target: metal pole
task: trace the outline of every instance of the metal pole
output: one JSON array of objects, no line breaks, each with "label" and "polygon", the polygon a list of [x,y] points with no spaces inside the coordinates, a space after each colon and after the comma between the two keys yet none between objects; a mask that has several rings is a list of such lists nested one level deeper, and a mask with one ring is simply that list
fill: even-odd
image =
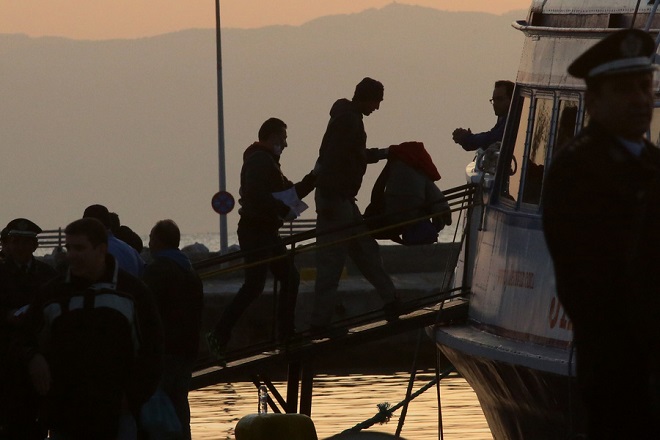
[{"label": "metal pole", "polygon": [[[218,116],[218,139],[219,191],[226,191],[226,185],[224,139],[224,125],[223,102],[222,73],[221,35],[220,16],[220,0],[215,0],[216,24],[216,46],[217,68],[217,94]],[[228,248],[227,225],[227,220],[226,215],[219,215],[220,237],[220,250],[223,254]]]}]

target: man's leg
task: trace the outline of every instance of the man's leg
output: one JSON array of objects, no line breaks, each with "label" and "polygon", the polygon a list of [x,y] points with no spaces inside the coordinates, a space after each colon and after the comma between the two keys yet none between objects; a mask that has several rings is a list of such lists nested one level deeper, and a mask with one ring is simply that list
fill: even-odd
[{"label": "man's leg", "polygon": [[349,255],[365,278],[374,286],[384,303],[390,303],[396,299],[396,292],[395,287],[390,276],[384,269],[378,243],[371,236],[366,236],[355,239],[349,246]]},{"label": "man's leg", "polygon": [[337,290],[345,262],[348,250],[348,242],[344,240],[350,235],[350,231],[344,230],[326,234],[323,232],[338,229],[349,224],[353,218],[351,204],[348,200],[340,199],[328,199],[316,193],[317,219],[317,232],[322,235],[317,237],[316,266],[317,271],[315,285],[314,305],[311,320],[313,329],[320,329],[330,326],[337,299]]},{"label": "man's leg", "polygon": [[[375,287],[385,306],[384,309],[388,320],[394,320],[398,318],[400,305],[396,290],[391,278],[388,273],[384,269],[378,243],[371,235],[366,234],[367,230],[366,226],[362,226],[353,232],[357,237],[351,241],[348,247],[348,254],[365,278]],[[352,204],[353,209],[352,214],[355,222],[363,218],[356,205]]]},{"label": "man's leg", "polygon": [[280,341],[284,341],[295,332],[295,311],[300,279],[299,273],[294,263],[293,255],[287,255],[287,250],[283,244],[275,251],[276,255],[280,255],[284,257],[271,263],[271,270],[275,278],[280,284],[280,290],[278,294],[277,321],[278,334],[277,339]]},{"label": "man's leg", "polygon": [[[215,327],[214,332],[218,347],[222,348],[226,346],[230,339],[232,330],[238,320],[249,306],[263,291],[267,276],[268,264],[258,264],[253,266],[248,266],[245,270],[244,284],[226,307]],[[246,266],[264,260],[272,256],[272,251],[269,247],[272,243],[264,239],[263,235],[256,231],[239,227],[239,242],[242,251],[249,252],[244,259]]]}]

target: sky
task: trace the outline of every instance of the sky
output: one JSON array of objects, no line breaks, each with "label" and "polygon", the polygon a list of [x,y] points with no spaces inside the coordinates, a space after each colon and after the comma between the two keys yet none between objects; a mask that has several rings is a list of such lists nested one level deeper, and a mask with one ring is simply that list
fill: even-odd
[{"label": "sky", "polygon": [[[121,38],[139,38],[192,28],[213,28],[215,24],[215,1],[211,0],[0,0],[0,33],[20,33],[35,37],[44,36],[57,36],[79,39],[99,40]],[[272,1],[256,0],[220,0],[221,26],[233,28],[255,28],[272,25],[299,25],[315,18],[328,15],[356,13],[371,8],[379,8],[393,2],[389,0],[282,0]],[[398,3],[422,6],[451,11],[476,11],[501,14],[514,10],[528,9],[531,0],[403,0]]]},{"label": "sky", "polygon": [[[0,34],[23,34],[33,37],[55,36],[81,40],[135,39],[190,29],[210,29],[215,27],[215,0],[99,0],[0,0]],[[250,29],[276,25],[297,26],[314,19],[330,15],[358,13],[371,8],[382,8],[394,2],[390,0],[280,0],[275,1],[253,0],[220,0],[222,27]],[[511,11],[527,11],[532,0],[400,0],[395,3],[435,8],[442,11],[505,14]],[[177,218],[183,233],[214,231],[217,226],[217,216],[210,208],[210,198],[216,187],[211,184],[211,191],[199,196],[205,203],[194,205],[202,211],[194,211],[189,215],[195,218],[184,223]],[[72,204],[108,203],[109,207],[123,215],[121,219],[141,234],[147,234],[154,218],[166,218],[153,215],[140,215],[138,219],[126,216],[137,211],[130,208],[131,197],[118,207],[106,200],[75,200]],[[13,217],[25,216],[32,219],[46,229],[66,225],[72,208],[58,205],[59,218],[54,212],[41,209],[43,217],[33,218],[29,207],[4,214]],[[235,210],[228,216],[230,236],[234,231],[238,215]],[[83,119],[94,114],[84,109],[74,108]],[[492,118],[489,105],[482,108],[485,118]],[[237,127],[225,127],[227,140],[232,132]],[[216,88],[214,81],[207,84],[210,90]],[[88,197],[98,197],[96,193],[90,192]],[[381,40],[378,35],[370,35],[377,41]],[[324,107],[322,122],[327,115]],[[456,48],[461,48],[461,42],[456,42]],[[125,43],[115,40],[112,45]],[[292,109],[291,118],[298,114]],[[489,94],[491,90],[484,90],[483,95]],[[130,99],[122,95],[118,100]],[[234,111],[240,111],[244,107],[239,106]],[[182,89],[172,94],[184,93]],[[513,63],[510,70],[516,71]],[[319,124],[322,131],[324,122]],[[53,80],[57,80],[56,71]],[[217,156],[212,158],[214,164]]]}]

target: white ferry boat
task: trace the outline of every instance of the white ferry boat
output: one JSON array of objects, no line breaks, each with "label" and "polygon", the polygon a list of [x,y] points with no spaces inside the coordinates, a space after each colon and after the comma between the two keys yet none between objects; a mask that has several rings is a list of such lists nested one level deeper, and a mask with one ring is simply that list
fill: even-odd
[{"label": "white ferry boat", "polygon": [[[474,209],[466,219],[466,236],[456,274],[456,286],[462,286],[469,301],[469,318],[464,324],[434,328],[437,346],[475,390],[494,438],[498,440],[584,438],[585,422],[576,387],[571,324],[557,298],[552,264],[543,235],[541,217],[543,179],[554,151],[586,125],[583,82],[568,75],[567,67],[579,55],[605,36],[620,29],[634,27],[648,30],[655,38],[660,27],[660,15],[655,13],[660,0],[533,0],[526,19],[514,22],[512,27],[524,33],[525,40],[507,124],[496,164],[490,167],[487,153],[466,168],[468,181],[480,185],[484,205]],[[660,127],[660,110],[657,110],[648,138],[657,144]],[[656,89],[656,108],[660,107],[660,91]]]}]

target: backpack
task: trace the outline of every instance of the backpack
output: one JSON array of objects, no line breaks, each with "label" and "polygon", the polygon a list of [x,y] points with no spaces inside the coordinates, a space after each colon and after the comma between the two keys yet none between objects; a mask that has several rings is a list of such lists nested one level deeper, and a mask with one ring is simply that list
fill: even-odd
[{"label": "backpack", "polygon": [[408,245],[419,245],[436,243],[438,239],[438,231],[430,219],[422,220],[416,223],[395,227],[389,227],[390,221],[386,212],[386,203],[385,190],[390,173],[391,163],[388,159],[387,163],[376,180],[372,189],[370,202],[363,214],[368,228],[372,231],[372,236],[376,239],[382,240],[389,239],[399,244]]}]

